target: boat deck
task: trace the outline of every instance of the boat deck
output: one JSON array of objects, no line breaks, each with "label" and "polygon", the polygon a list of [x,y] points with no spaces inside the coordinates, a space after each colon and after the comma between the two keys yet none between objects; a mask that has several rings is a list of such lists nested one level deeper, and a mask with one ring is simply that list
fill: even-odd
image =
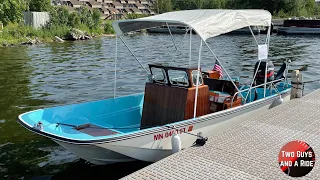
[{"label": "boat deck", "polygon": [[293,140],[301,140],[306,142],[313,148],[316,158],[315,166],[312,171],[301,179],[320,179],[320,167],[317,161],[317,157],[320,153],[320,89],[299,99],[295,99],[275,108],[258,116],[249,118],[245,121],[236,123],[232,125],[224,124],[217,128],[217,133],[209,138],[205,145],[200,147],[192,147],[179,152],[159,161],[121,179],[193,179],[197,180],[204,179],[293,179],[280,170],[278,160],[278,154],[283,145]]}]

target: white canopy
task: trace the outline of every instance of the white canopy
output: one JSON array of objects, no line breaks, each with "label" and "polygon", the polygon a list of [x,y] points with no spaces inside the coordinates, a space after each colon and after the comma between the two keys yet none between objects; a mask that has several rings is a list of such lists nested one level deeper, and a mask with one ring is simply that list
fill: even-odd
[{"label": "white canopy", "polygon": [[207,9],[202,9],[200,10],[189,10],[170,12],[148,17],[136,19],[126,20],[121,20],[113,22],[113,26],[117,34],[120,35],[127,32],[150,28],[160,26],[166,25],[167,22],[169,26],[170,25],[177,25],[188,26],[197,32],[200,36],[205,41],[209,38],[213,37],[245,27],[250,26],[271,26],[271,20],[272,16],[269,11],[263,10],[252,10],[248,9],[238,10]]}]

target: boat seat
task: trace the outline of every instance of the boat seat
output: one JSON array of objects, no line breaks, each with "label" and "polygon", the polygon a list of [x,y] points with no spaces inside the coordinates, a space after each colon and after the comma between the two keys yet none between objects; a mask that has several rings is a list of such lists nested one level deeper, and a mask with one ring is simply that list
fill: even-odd
[{"label": "boat seat", "polygon": [[[209,90],[212,91],[220,92],[229,94],[230,96],[234,96],[237,91],[237,90],[234,86],[232,82],[227,80],[214,79],[208,78],[203,78],[205,84],[209,86]],[[237,82],[233,82],[238,86],[239,86],[239,83]],[[237,100],[237,98],[236,96],[234,100]]]},{"label": "boat seat", "polygon": [[82,124],[84,125],[77,126],[75,129],[83,133],[87,134],[91,136],[106,136],[118,134],[120,133],[117,131],[106,128],[99,126],[91,124]]},{"label": "boat seat", "polygon": [[[275,80],[282,79],[280,78],[285,78],[285,72],[287,68],[288,67],[286,63],[283,63],[280,69],[277,73],[275,77]],[[276,83],[278,83],[277,81]]]}]

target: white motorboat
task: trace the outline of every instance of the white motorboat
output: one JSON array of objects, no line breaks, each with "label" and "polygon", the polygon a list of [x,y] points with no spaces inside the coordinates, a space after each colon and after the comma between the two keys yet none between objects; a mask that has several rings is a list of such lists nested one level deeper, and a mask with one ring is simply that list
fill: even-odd
[{"label": "white motorboat", "polygon": [[[291,87],[286,78],[288,63],[284,64],[275,76],[272,62],[267,59],[267,54],[269,47],[271,19],[271,14],[264,10],[189,10],[183,11],[171,12],[138,19],[114,21],[113,26],[117,35],[116,42],[120,39],[130,51],[133,56],[146,72],[145,91],[139,94],[117,97],[115,88],[113,98],[35,110],[21,114],[18,119],[19,123],[27,129],[33,132],[51,139],[80,157],[94,164],[105,164],[137,160],[154,162],[166,157],[173,153],[196,144],[201,145],[205,144],[207,137],[217,132],[222,128],[256,115],[288,100]],[[170,27],[172,25],[187,26],[198,34],[201,39],[199,50],[198,59],[192,59],[191,48],[189,62],[197,60],[197,67],[180,67],[163,64],[150,64],[148,69],[143,66],[122,38],[126,33],[143,29],[162,26]],[[207,43],[208,39],[239,29],[252,26],[261,26],[270,27],[265,41],[262,45],[256,41],[259,51],[251,85],[244,85],[235,78],[231,77],[224,67],[223,62],[215,54]],[[206,72],[201,71],[201,54],[203,45],[208,48],[216,61],[215,70]],[[221,73],[226,74],[226,78],[221,78]],[[115,73],[117,70],[115,57]],[[254,32],[250,29],[255,40]]]}]

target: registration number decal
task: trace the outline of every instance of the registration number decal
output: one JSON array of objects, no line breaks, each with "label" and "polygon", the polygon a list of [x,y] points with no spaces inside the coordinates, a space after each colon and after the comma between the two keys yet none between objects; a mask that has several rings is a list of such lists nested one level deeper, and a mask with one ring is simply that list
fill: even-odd
[{"label": "registration number decal", "polygon": [[178,129],[175,129],[168,131],[157,134],[154,135],[154,141],[160,140],[166,138],[171,137],[176,130],[177,134],[181,134],[187,132],[189,132],[193,130],[193,125],[190,126]]}]

